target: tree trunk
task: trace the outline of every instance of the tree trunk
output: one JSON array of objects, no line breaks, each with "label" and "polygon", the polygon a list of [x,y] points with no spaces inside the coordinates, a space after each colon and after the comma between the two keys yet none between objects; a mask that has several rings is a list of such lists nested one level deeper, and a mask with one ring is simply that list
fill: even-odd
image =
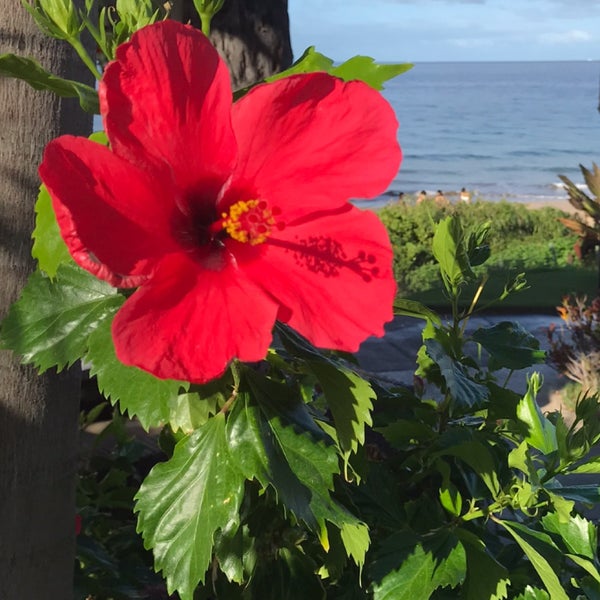
[{"label": "tree trunk", "polygon": [[[288,4],[287,0],[226,0],[222,9],[214,18],[211,27],[211,40],[229,66],[234,90],[248,86],[289,67],[292,63],[292,53],[289,29]],[[199,19],[191,0],[180,0],[175,3],[173,17],[184,22],[190,22],[199,27]]]},{"label": "tree trunk", "polygon": [[[5,600],[67,600],[73,596],[75,476],[77,468],[78,438],[77,426],[80,380],[77,368],[63,373],[38,376],[33,369],[20,366],[18,359],[9,352],[0,350],[0,599]],[[86,135],[91,131],[91,117],[84,115],[73,101],[61,101],[48,92],[37,92],[18,80],[0,78],[0,320],[6,315],[9,306],[18,296],[34,266],[30,254],[31,238],[34,222],[34,204],[39,186],[37,171],[44,147],[50,139],[67,132]],[[67,44],[45,37],[37,28],[26,10],[16,0],[0,0],[0,53],[10,52],[34,58],[55,74],[92,83]]]}]

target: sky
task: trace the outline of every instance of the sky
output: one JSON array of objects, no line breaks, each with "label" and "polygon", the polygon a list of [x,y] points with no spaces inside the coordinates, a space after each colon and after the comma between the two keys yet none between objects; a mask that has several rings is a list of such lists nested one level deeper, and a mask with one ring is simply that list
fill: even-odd
[{"label": "sky", "polygon": [[299,57],[306,47],[313,45],[321,52],[338,62],[358,54],[371,56],[379,61],[413,62],[436,61],[593,60],[600,60],[600,0],[288,0],[292,41],[295,59]]}]

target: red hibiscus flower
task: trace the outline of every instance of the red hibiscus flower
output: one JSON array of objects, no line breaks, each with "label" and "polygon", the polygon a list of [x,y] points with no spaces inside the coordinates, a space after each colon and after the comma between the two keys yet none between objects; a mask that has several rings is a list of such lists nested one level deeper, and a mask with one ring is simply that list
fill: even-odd
[{"label": "red hibiscus flower", "polygon": [[359,210],[347,202],[350,197],[369,198],[383,192],[398,170],[401,154],[396,138],[397,121],[391,108],[381,95],[361,82],[347,83],[323,73],[301,74],[256,87],[233,105],[228,70],[210,43],[199,31],[169,20],[142,29],[117,50],[117,58],[107,66],[100,87],[101,111],[110,149],[86,139],[64,135],[47,145],[39,174],[50,192],[61,233],[76,263],[115,286],[137,288],[114,317],[112,332],[117,355],[124,364],[137,366],[159,377],[202,383],[222,374],[231,360],[256,361],[266,356],[275,320],[287,323],[317,346],[352,351],[369,335],[382,335],[384,323],[391,319],[395,285],[391,269],[392,250],[384,227],[372,212]]}]

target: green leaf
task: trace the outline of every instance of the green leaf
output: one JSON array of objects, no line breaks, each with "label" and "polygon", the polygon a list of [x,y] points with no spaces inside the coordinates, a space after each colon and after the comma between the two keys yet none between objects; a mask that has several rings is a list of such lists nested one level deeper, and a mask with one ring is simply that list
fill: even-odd
[{"label": "green leaf", "polygon": [[568,470],[569,474],[600,474],[600,456],[595,456],[584,460],[586,461]]},{"label": "green leaf", "polygon": [[556,513],[551,512],[545,515],[541,520],[543,527],[547,532],[556,534],[560,536],[569,552],[589,558],[593,560],[596,556],[597,540],[597,531],[595,525],[586,519],[578,515],[571,516],[568,522],[563,522]]},{"label": "green leaf", "polygon": [[506,368],[514,370],[523,369],[537,363],[543,363],[546,356],[545,352],[539,349],[540,345],[539,340],[517,323],[504,321],[490,327],[477,329],[472,335],[472,339],[483,346],[490,355],[490,370],[496,370],[502,368]]},{"label": "green leaf", "polygon": [[579,582],[581,589],[585,592],[585,597],[589,600],[600,600],[600,584],[594,578],[590,577],[583,577]]},{"label": "green leaf", "polygon": [[42,184],[35,206],[36,222],[32,237],[34,241],[32,249],[32,257],[37,260],[39,269],[43,271],[50,277],[54,278],[60,265],[72,261],[69,251],[60,234],[50,196],[45,186]]},{"label": "green leaf", "polygon": [[591,506],[600,503],[600,486],[595,484],[567,485],[561,485],[551,486],[550,484],[546,484],[547,488],[552,490],[552,492],[565,498]]},{"label": "green leaf", "polygon": [[536,401],[537,395],[542,384],[542,380],[539,374],[534,372],[527,380],[528,390],[517,406],[517,417],[521,423],[525,425],[527,429],[524,437],[528,444],[546,454],[550,454],[558,449],[555,426],[543,415]]},{"label": "green leaf", "polygon": [[170,407],[177,399],[181,387],[186,388],[187,384],[171,380],[161,380],[146,372],[132,366],[127,366],[120,362],[116,356],[111,333],[111,320],[107,319],[90,335],[86,360],[90,365],[90,375],[97,378],[98,390],[115,405],[118,400],[121,413],[128,413],[132,419],[135,415],[146,430],[169,422],[171,413]]},{"label": "green leaf", "polygon": [[464,232],[458,216],[451,215],[436,225],[432,248],[434,256],[438,263],[444,280],[451,290],[455,292],[459,285],[474,278],[474,274],[471,268],[467,252]]},{"label": "green leaf", "polygon": [[[251,596],[243,596],[246,598],[250,597],[254,599],[299,600],[325,600],[326,596],[320,577],[316,575],[317,565],[310,555],[303,552],[301,548],[295,547],[285,547],[278,550],[276,560],[264,560],[260,562],[251,582]],[[223,596],[223,600],[229,599]]]},{"label": "green leaf", "polygon": [[34,272],[30,277],[18,300],[12,305],[0,329],[0,345],[21,355],[24,363],[32,363],[42,372],[54,366],[59,371],[84,356],[87,348],[88,337],[103,321],[112,317],[123,301],[116,289],[73,264],[63,264],[58,268],[56,280],[52,281],[40,271]]},{"label": "green leaf", "polygon": [[578,555],[567,553],[564,555],[584,570],[596,580],[596,582],[600,583],[600,574],[593,561]]},{"label": "green leaf", "polygon": [[[453,456],[459,458],[468,465],[484,483],[491,493],[493,497],[497,497],[501,491],[501,486],[498,477],[498,472],[500,467],[494,460],[493,456],[490,451],[483,443],[474,440],[457,443],[452,443],[446,448],[434,454],[433,457],[446,456]],[[443,442],[445,438],[441,437],[439,441]]]},{"label": "green leaf", "polygon": [[258,480],[262,487],[272,486],[277,493],[278,501],[318,535],[324,548],[328,548],[326,521],[332,523],[342,530],[349,525],[366,529],[364,525],[331,497],[334,475],[339,473],[339,464],[335,448],[319,428],[315,425],[302,402],[290,395],[288,386],[262,378],[247,370],[227,424],[227,434],[230,451],[246,478]]},{"label": "green leaf", "polygon": [[257,551],[253,539],[250,535],[248,526],[246,525],[239,527],[237,521],[233,520],[228,525],[217,532],[215,539],[215,556],[219,562],[219,566],[230,581],[240,584],[245,583],[246,575],[251,575],[258,560]]},{"label": "green leaf", "polygon": [[78,97],[82,109],[90,113],[99,114],[99,108],[98,95],[95,89],[79,82],[65,79],[53,75],[47,71],[37,62],[32,59],[17,56],[13,54],[1,54],[0,59],[0,76],[17,78],[26,82],[36,90],[48,90],[62,97]]},{"label": "green leaf", "polygon": [[453,406],[463,410],[481,406],[489,399],[489,389],[485,386],[476,382],[469,378],[465,368],[460,362],[456,361],[445,352],[443,347],[437,340],[431,339],[427,339],[424,343],[428,354],[435,363],[439,366],[441,373],[450,392],[453,400]]},{"label": "green leaf", "polygon": [[475,533],[459,528],[454,531],[463,544],[466,553],[467,573],[463,588],[466,600],[504,600],[508,594],[508,586],[510,582],[506,568],[498,562],[489,553],[483,541]]},{"label": "green leaf", "polygon": [[[555,553],[559,553],[558,549],[554,544],[549,536],[535,531],[515,522],[509,522],[495,519],[495,521],[504,527],[522,549],[541,579],[545,587],[553,600],[569,600],[567,593],[562,586],[554,569],[546,557]],[[546,552],[546,556],[541,553]]]},{"label": "green leaf", "polygon": [[330,71],[331,74],[344,80],[345,81],[358,80],[362,81],[377,90],[383,90],[385,82],[394,78],[406,72],[414,66],[409,63],[383,64],[376,63],[373,58],[365,56],[354,56]]},{"label": "green leaf", "polygon": [[345,81],[360,80],[377,90],[382,90],[385,82],[411,69],[413,65],[408,63],[398,64],[376,64],[372,58],[364,56],[356,56],[335,67],[333,60],[316,51],[314,46],[307,48],[301,57],[287,70],[267,78],[269,82],[295,74],[317,72],[326,72]]},{"label": "green leaf", "polygon": [[439,587],[455,587],[464,580],[466,573],[466,555],[463,546],[455,536],[446,532],[439,533],[429,539],[427,543],[420,541],[408,532],[399,532],[387,539],[384,543],[372,567],[373,587],[373,600],[426,600]]},{"label": "green leaf", "polygon": [[359,445],[364,444],[365,425],[372,425],[371,412],[376,395],[369,383],[348,369],[337,367],[325,362],[310,361],[308,364],[321,386],[331,412],[336,429],[338,441],[343,452],[347,454],[357,451]]},{"label": "green leaf", "polygon": [[230,456],[225,429],[225,415],[220,413],[191,435],[184,438],[176,446],[172,457],[169,461],[156,465],[145,479],[136,496],[135,510],[138,514],[138,532],[142,533],[145,547],[153,550],[156,569],[162,571],[166,579],[169,593],[177,591],[183,600],[192,600],[196,586],[203,581],[211,560],[215,533],[220,529],[235,530],[231,523],[239,523],[238,513],[244,491],[244,478]]},{"label": "green leaf", "polygon": [[434,311],[417,301],[404,298],[399,298],[394,301],[394,314],[419,318],[429,321],[439,326],[442,322],[440,316]]},{"label": "green leaf", "polygon": [[547,592],[544,590],[527,585],[523,593],[519,594],[514,600],[551,600],[551,599]]}]

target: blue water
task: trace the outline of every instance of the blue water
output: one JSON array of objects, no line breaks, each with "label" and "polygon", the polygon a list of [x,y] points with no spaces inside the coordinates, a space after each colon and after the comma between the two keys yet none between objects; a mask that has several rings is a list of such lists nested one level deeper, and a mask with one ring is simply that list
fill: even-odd
[{"label": "blue water", "polygon": [[403,165],[387,193],[396,194],[400,191],[411,194],[423,189],[431,193],[440,188],[450,197],[464,186],[476,196],[491,200],[508,199],[532,201],[567,197],[557,176],[562,173],[578,183],[583,181],[578,168],[579,162],[589,167],[594,162],[600,163],[600,115],[598,111],[600,62],[566,62],[512,62],[426,63],[416,64],[412,70],[387,83],[384,94],[394,108],[400,123],[399,140],[404,152]]}]

